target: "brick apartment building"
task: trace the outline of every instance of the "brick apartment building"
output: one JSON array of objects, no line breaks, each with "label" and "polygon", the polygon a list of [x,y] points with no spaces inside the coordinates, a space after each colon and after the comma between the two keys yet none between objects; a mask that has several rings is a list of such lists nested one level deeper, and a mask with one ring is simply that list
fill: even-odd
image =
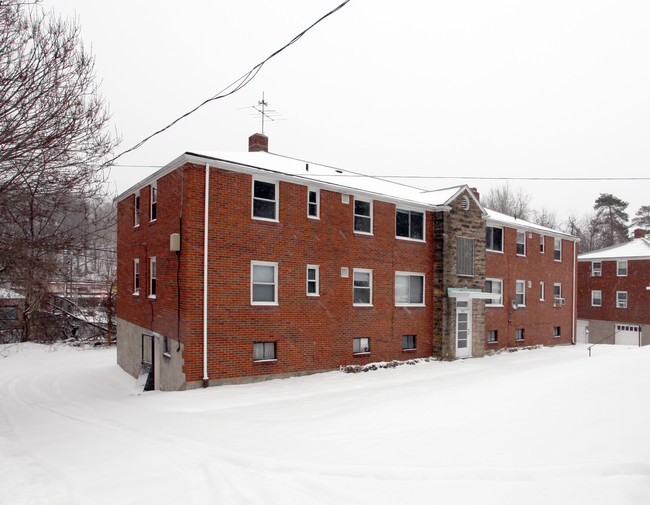
[{"label": "brick apartment building", "polygon": [[578,255],[578,314],[579,340],[591,343],[599,343],[637,345],[646,345],[650,343],[650,331],[646,330],[650,322],[650,241],[643,230],[636,230],[632,241],[584,254]]},{"label": "brick apartment building", "polygon": [[[426,191],[343,170],[268,153],[268,139],[258,133],[249,139],[249,153],[186,153],[118,197],[118,363],[133,376],[139,375],[142,360],[152,362],[156,388],[172,390],[266,379],[334,369],[342,365],[436,356],[446,359],[484,355],[487,349],[511,345],[570,342],[573,334],[571,310],[552,308],[553,321],[544,324],[565,328],[553,339],[524,321],[526,315],[544,313],[540,304],[524,304],[507,320],[503,318],[516,280],[536,281],[547,278],[538,253],[503,261],[488,259],[489,279],[503,279],[501,308],[495,302],[494,281],[486,293],[486,220],[503,230],[502,259],[511,257],[511,228],[506,218],[487,214],[476,193],[466,186]],[[553,281],[562,283],[564,293],[572,300],[573,283],[572,238],[562,238],[562,258]],[[487,343],[486,320],[498,333],[496,342]],[[514,326],[525,328],[524,340],[510,341]],[[532,231],[534,226],[520,220],[512,230]],[[548,229],[548,247],[560,234]],[[493,306],[486,311],[485,300]]]}]

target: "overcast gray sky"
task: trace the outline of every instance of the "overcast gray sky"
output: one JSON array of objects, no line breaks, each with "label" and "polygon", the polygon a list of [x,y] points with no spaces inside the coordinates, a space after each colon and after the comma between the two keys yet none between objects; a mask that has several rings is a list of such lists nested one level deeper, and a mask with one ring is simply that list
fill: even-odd
[{"label": "overcast gray sky", "polygon": [[[256,78],[238,93],[210,104],[134,152],[120,158],[119,165],[163,165],[187,150],[246,151],[248,135],[260,130],[260,122],[250,114],[263,94],[282,120],[265,124],[271,151],[370,174],[471,177],[475,179],[425,179],[411,182],[428,188],[466,183],[484,193],[500,181],[482,180],[478,177],[650,177],[650,2],[621,0],[504,1],[496,0],[413,1],[353,0],[264,66]],[[46,8],[78,19],[84,41],[92,47],[103,94],[111,106],[114,125],[123,138],[122,151],[220,91],[343,0],[241,0],[235,1],[179,0],[44,0]],[[558,217],[589,211],[600,192],[610,192],[631,203],[627,211],[632,216],[641,205],[650,205],[650,181],[567,182],[547,181],[509,183],[533,194],[533,207],[557,209]],[[120,192],[153,170],[123,166],[112,169]]]}]

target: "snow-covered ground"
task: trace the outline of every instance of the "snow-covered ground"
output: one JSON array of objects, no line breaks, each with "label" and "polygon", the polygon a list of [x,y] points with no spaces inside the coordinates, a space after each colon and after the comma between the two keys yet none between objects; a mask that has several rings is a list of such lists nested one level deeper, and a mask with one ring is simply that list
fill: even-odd
[{"label": "snow-covered ground", "polygon": [[572,504],[650,504],[650,348],[597,346],[589,359],[585,345],[547,348],[454,362],[432,362],[356,374],[334,372],[305,377],[176,393],[138,392],[133,379],[115,365],[115,351],[30,345],[0,346],[0,501],[1,505],[36,504],[284,504]]}]

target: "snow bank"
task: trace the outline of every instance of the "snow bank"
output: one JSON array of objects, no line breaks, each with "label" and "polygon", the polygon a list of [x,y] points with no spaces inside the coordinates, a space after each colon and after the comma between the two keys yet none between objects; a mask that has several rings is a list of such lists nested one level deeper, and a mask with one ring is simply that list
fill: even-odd
[{"label": "snow bank", "polygon": [[650,348],[596,346],[590,359],[584,346],[548,348],[452,362],[433,361],[357,374],[334,372],[298,378],[175,393],[141,393],[135,389],[135,381],[115,365],[115,349],[87,350],[22,345],[0,349],[0,504],[122,504],[148,501],[158,504],[334,504],[449,503],[453,504],[646,503],[650,500],[650,412],[646,388],[650,381]]}]

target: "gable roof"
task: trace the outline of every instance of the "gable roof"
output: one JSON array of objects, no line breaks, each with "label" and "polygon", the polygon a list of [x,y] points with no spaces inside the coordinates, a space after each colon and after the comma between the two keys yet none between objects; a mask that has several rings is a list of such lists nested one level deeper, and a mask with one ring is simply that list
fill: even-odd
[{"label": "gable roof", "polygon": [[556,230],[546,227],[505,214],[490,209],[486,209],[487,217],[487,223],[489,226],[498,225],[524,231],[529,231],[546,236],[552,236],[574,241],[579,241],[578,237]]},{"label": "gable roof", "polygon": [[304,160],[262,151],[252,152],[234,152],[188,151],[159,170],[122,193],[116,198],[119,201],[187,163],[208,164],[235,171],[260,175],[291,182],[345,193],[366,195],[389,201],[429,208],[429,210],[447,210],[450,203],[466,190],[484,213],[484,208],[480,205],[467,185],[463,185],[435,190],[426,190],[384,179],[379,176],[372,176]]},{"label": "gable roof", "polygon": [[629,259],[650,259],[650,241],[646,238],[637,238],[625,243],[578,255],[578,261],[608,260]]}]

